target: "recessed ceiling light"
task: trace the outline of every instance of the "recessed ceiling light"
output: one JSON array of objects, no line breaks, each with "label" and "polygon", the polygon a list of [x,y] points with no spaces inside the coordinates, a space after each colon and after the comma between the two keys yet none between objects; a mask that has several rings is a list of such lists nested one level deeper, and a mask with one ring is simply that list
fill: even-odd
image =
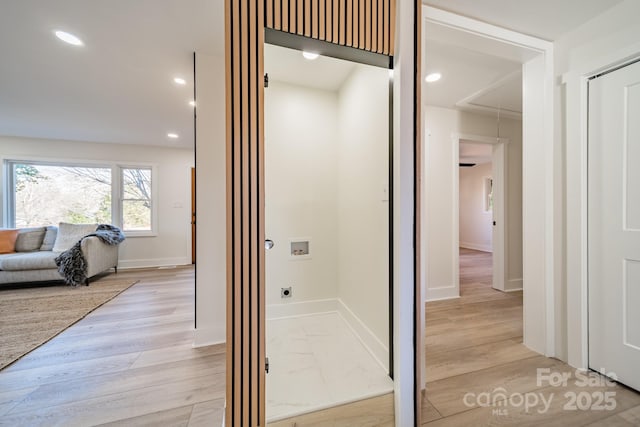
[{"label": "recessed ceiling light", "polygon": [[303,57],[309,60],[314,60],[318,58],[319,56],[319,54],[314,52],[311,52],[303,51]]},{"label": "recessed ceiling light", "polygon": [[66,32],[64,31],[59,30],[55,31],[56,38],[57,37],[61,40],[69,44],[76,46],[82,46],[85,44],[78,37],[72,34]]},{"label": "recessed ceiling light", "polygon": [[196,102],[192,100],[193,101],[189,101],[189,105],[193,107],[197,106],[196,105]]},{"label": "recessed ceiling light", "polygon": [[172,139],[176,139],[180,136],[178,134],[174,133],[169,133],[168,132],[167,137]]},{"label": "recessed ceiling light", "polygon": [[431,73],[426,76],[425,81],[431,83],[431,82],[435,82],[441,79],[442,75],[439,73]]},{"label": "recessed ceiling light", "polygon": [[186,80],[182,78],[178,77],[174,78],[174,80],[176,84],[182,85],[186,85]]}]

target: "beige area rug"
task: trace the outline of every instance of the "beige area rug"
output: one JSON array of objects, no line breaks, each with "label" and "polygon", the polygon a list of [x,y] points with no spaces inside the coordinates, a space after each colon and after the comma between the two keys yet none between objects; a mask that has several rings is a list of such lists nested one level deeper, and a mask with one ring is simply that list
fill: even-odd
[{"label": "beige area rug", "polygon": [[4,368],[36,348],[45,343],[69,327],[137,282],[136,280],[109,280],[97,281],[88,286],[73,287],[61,284],[36,287],[29,287],[4,289],[0,286],[0,370]]}]

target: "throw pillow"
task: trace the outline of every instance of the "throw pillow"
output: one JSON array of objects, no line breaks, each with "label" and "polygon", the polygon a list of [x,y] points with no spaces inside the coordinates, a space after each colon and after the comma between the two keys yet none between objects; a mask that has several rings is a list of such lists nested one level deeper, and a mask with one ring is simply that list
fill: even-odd
[{"label": "throw pillow", "polygon": [[95,224],[78,224],[60,223],[58,227],[58,231],[55,243],[52,252],[63,252],[71,248],[71,247],[85,236],[96,231],[97,225]]},{"label": "throw pillow", "polygon": [[0,230],[0,254],[4,254],[11,253],[15,252],[15,244],[19,230],[15,229],[10,230]]},{"label": "throw pillow", "polygon": [[23,252],[38,251],[42,245],[46,230],[45,227],[36,227],[34,228],[24,228],[19,230],[15,244],[15,252]]},{"label": "throw pillow", "polygon": [[41,247],[40,246],[40,251],[52,251],[56,239],[58,230],[57,226],[46,226],[46,230]]}]

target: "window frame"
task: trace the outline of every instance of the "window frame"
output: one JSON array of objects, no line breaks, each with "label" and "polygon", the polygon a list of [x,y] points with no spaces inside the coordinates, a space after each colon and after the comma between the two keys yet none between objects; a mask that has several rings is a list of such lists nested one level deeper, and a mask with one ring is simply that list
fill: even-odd
[{"label": "window frame", "polygon": [[[121,229],[127,237],[157,237],[157,211],[158,201],[157,164],[138,162],[107,162],[83,160],[47,159],[28,157],[2,159],[3,177],[3,184],[0,189],[2,193],[2,225],[7,228],[15,228],[15,187],[16,183],[15,174],[15,164],[24,164],[61,167],[103,168],[111,170],[111,223]],[[122,177],[124,169],[145,169],[151,171],[151,226],[150,230],[131,230],[127,231],[123,229],[123,203],[124,190]]]}]

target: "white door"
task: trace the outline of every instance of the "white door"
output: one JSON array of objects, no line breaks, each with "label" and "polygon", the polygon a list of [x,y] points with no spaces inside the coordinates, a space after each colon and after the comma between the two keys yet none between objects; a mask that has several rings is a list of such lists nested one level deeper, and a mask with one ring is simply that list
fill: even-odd
[{"label": "white door", "polygon": [[589,329],[589,368],[599,371],[603,369],[608,373],[613,373],[619,381],[640,391],[640,63],[636,63],[591,80],[589,84],[589,137],[588,228]]}]

